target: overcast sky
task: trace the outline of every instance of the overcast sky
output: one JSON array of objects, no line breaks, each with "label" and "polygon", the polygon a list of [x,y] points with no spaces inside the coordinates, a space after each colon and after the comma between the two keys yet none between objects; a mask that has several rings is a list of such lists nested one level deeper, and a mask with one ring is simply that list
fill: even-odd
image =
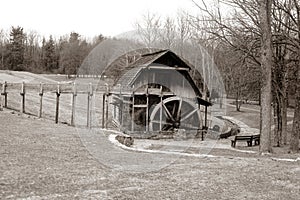
[{"label": "overcast sky", "polygon": [[90,37],[101,34],[108,36],[115,36],[121,33],[129,31],[134,28],[133,24],[145,13],[148,12],[157,14],[161,16],[175,16],[178,11],[183,10],[195,13],[197,9],[196,9],[191,0],[0,0],[0,29],[8,30],[12,26],[22,26],[26,31],[31,30],[35,30],[42,35],[46,36],[50,34],[57,36],[68,34],[72,31],[75,31],[84,36]]}]

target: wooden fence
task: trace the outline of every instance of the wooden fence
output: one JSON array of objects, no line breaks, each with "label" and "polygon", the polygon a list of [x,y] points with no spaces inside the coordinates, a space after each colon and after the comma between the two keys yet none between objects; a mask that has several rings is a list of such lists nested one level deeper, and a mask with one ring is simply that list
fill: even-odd
[{"label": "wooden fence", "polygon": [[[105,85],[77,83],[76,82],[52,84],[46,83],[9,83],[5,82],[0,84],[1,85],[0,106],[0,110],[6,108],[19,111],[20,113],[24,113],[36,116],[40,118],[44,117],[47,118],[53,118],[56,123],[62,122],[60,119],[60,115],[66,115],[66,112],[71,111],[70,116],[70,120],[63,121],[73,126],[77,125],[76,122],[76,118],[80,117],[79,122],[86,121],[85,126],[91,128],[93,120],[98,122],[93,124],[93,125],[98,127],[107,128],[108,124],[108,103],[109,105],[108,96],[109,88],[107,84]],[[62,101],[62,96],[71,96],[71,103],[66,98]],[[78,104],[78,96],[81,95],[81,104]],[[62,102],[67,109],[61,109]],[[52,110],[53,104],[55,105],[55,109]],[[46,99],[45,95],[49,95]],[[77,110],[79,106],[81,110]],[[86,99],[83,102],[82,99]],[[84,113],[87,115],[84,117]],[[98,117],[96,117],[98,113]]]}]

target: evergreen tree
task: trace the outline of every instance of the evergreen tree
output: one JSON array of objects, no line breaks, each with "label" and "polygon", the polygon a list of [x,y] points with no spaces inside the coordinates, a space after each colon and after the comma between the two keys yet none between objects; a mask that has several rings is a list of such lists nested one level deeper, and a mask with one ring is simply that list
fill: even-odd
[{"label": "evergreen tree", "polygon": [[25,35],[23,32],[23,28],[19,27],[12,27],[10,34],[9,54],[9,69],[14,70],[23,70],[25,69],[23,65],[24,63],[24,59],[25,43],[24,45],[25,39]]},{"label": "evergreen tree", "polygon": [[47,42],[43,41],[44,45],[43,46],[43,64],[46,70],[48,71],[52,71],[58,68],[57,63],[57,58],[56,54],[55,43],[51,35],[48,41]]},{"label": "evergreen tree", "polygon": [[69,37],[68,43],[62,43],[60,57],[60,62],[61,72],[67,74],[76,74],[79,67],[80,67],[82,60],[83,55],[80,47],[80,39],[79,41],[80,36],[78,33],[74,32],[72,32]]}]

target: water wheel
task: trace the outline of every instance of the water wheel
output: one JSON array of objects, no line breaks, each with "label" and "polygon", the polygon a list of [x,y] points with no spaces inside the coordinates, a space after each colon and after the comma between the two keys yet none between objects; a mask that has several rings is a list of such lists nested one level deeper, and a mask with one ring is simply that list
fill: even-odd
[{"label": "water wheel", "polygon": [[170,97],[165,99],[159,103],[155,105],[150,109],[149,130],[152,131],[171,131],[175,129],[197,130],[200,126],[201,121],[200,108],[196,102],[176,96]]}]

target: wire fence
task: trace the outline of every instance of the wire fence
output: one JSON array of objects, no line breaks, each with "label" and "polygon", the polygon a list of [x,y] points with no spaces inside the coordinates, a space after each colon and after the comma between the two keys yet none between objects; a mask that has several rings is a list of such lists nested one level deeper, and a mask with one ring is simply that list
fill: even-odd
[{"label": "wire fence", "polygon": [[109,90],[108,85],[103,85],[88,83],[89,84],[72,82],[55,84],[51,83],[42,83],[38,84],[34,83],[9,83],[5,82],[0,84],[1,90],[0,109],[7,108],[42,118],[46,118],[54,120],[56,124],[60,122],[76,126],[99,127],[104,128],[108,123],[108,116],[106,120],[104,113],[108,113],[108,106],[106,106],[109,102],[104,99],[108,98],[108,92]]}]

